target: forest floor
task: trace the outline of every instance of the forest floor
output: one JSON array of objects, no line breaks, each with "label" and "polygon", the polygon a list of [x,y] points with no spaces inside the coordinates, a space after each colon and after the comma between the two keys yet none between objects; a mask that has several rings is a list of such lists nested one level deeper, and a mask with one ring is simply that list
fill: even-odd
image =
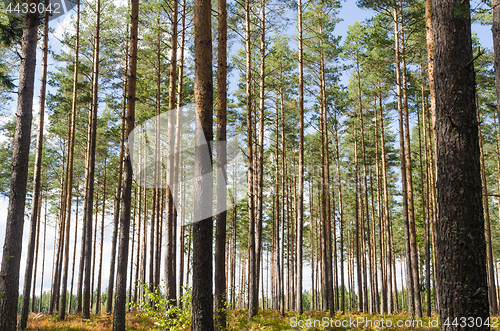
[{"label": "forest floor", "polygon": [[[280,317],[278,310],[261,310],[251,323],[247,323],[247,311],[242,309],[230,310],[228,318],[228,330],[331,330],[438,330],[437,323],[438,319],[435,314],[430,318],[424,318],[417,320],[413,320],[403,313],[395,315],[374,315],[350,313],[343,315],[337,315],[330,319],[327,313],[318,311],[306,312],[299,318],[292,312],[287,312],[284,317]],[[70,330],[75,331],[112,330],[112,315],[101,314],[92,316],[90,320],[82,320],[79,315],[67,315],[66,321],[58,321],[57,315],[30,314],[27,330]],[[163,330],[154,324],[153,320],[147,317],[143,317],[137,312],[128,312],[127,317],[127,330],[136,330],[140,331],[153,330]],[[183,329],[179,327],[170,330],[190,330],[190,327]]]}]

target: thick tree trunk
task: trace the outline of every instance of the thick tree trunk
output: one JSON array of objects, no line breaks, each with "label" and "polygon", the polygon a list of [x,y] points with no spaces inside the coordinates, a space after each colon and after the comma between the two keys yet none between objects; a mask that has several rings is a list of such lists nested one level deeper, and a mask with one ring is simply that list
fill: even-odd
[{"label": "thick tree trunk", "polygon": [[[9,203],[6,221],[5,236],[0,274],[0,330],[11,331],[16,330],[19,284],[19,273],[21,256],[27,181],[32,115],[35,70],[36,66],[36,54],[37,36],[39,17],[38,13],[29,11],[24,19],[21,55],[20,75],[18,86],[18,99],[16,117],[16,125],[13,142],[12,167],[9,197]],[[39,0],[26,0],[28,6],[34,5],[38,8]]]},{"label": "thick tree trunk", "polygon": [[[445,321],[464,316],[471,316],[485,320],[489,315],[486,264],[486,249],[482,200],[477,114],[475,104],[475,83],[471,34],[470,6],[469,1],[447,0],[432,0],[432,11],[434,47],[434,70],[436,101],[436,112],[435,116],[438,214],[437,235],[437,260],[439,289],[441,330],[460,330],[459,326],[445,325]],[[488,330],[486,326],[474,326],[469,330]],[[467,243],[459,245],[455,243]]]},{"label": "thick tree trunk", "polygon": [[115,299],[115,304],[113,316],[113,331],[125,331],[126,327],[126,318],[125,320],[126,303],[127,269],[131,207],[132,178],[133,177],[129,142],[128,137],[134,128],[135,123],[135,119],[137,56],[138,26],[139,0],[131,0],[131,7],[129,65],[128,70],[129,76],[128,83],[128,87],[126,127],[126,132],[124,148],[124,173],[122,203],[120,219],[120,235],[118,255],[117,276]]},{"label": "thick tree trunk", "polygon": [[[18,330],[25,330],[28,318],[31,287],[31,282],[33,274],[33,261],[37,228],[37,224],[39,221],[39,206],[41,202],[40,194],[41,188],[41,170],[42,162],[43,142],[44,120],[46,92],[47,78],[48,37],[48,24],[49,12],[45,11],[44,16],[44,20],[42,52],[42,70],[40,96],[38,129],[37,138],[35,162],[34,166],[32,214],[30,220],[30,227],[26,267],[24,281],[23,292]],[[47,6],[50,1],[46,0],[45,5]]]},{"label": "thick tree trunk", "polygon": [[[207,143],[213,140],[212,128],[213,120],[212,116],[213,102],[212,61],[211,16],[211,2],[207,0],[195,0],[194,18],[195,38],[194,51],[196,60],[195,65],[195,89],[194,93],[196,114],[199,120],[196,129],[195,139],[196,143],[194,173],[195,177],[205,176],[194,185],[194,219],[200,219],[203,210],[210,209],[213,201],[213,185],[211,172],[212,166],[212,154],[210,148],[207,155]],[[192,300],[192,323],[191,327],[193,331],[214,331],[213,313],[212,256],[213,227],[212,216],[201,220],[193,224],[193,277]]]}]

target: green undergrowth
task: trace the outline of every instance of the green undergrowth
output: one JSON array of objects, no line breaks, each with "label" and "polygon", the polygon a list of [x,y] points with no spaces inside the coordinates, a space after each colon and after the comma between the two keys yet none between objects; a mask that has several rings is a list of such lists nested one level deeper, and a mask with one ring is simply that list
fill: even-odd
[{"label": "green undergrowth", "polygon": [[[343,315],[337,314],[331,320],[327,312],[317,311],[308,311],[298,317],[294,312],[286,312],[284,316],[280,316],[279,310],[260,310],[258,315],[248,324],[248,313],[246,309],[234,309],[228,311],[227,330],[235,331],[242,330],[309,330],[313,331],[324,330],[412,330],[420,331],[425,330],[439,330],[433,324],[437,324],[437,317],[434,313],[431,318],[425,317],[414,321],[404,313],[392,315],[373,315],[350,312]],[[66,321],[58,321],[57,315],[31,314],[28,323],[28,330],[79,330],[83,331],[98,330],[112,330],[112,315],[101,314],[92,316],[90,320],[84,320],[78,315],[67,315]],[[182,321],[173,321],[167,325],[158,323],[158,319],[144,314],[144,310],[137,309],[127,314],[127,330],[136,330],[140,331],[153,330],[185,330],[190,331],[189,321],[191,316],[181,316]]]}]

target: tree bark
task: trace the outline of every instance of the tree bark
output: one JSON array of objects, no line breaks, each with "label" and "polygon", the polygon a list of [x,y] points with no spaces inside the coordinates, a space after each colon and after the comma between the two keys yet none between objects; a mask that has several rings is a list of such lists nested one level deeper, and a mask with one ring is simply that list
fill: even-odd
[{"label": "tree bark", "polygon": [[250,321],[258,312],[258,307],[254,307],[256,301],[254,297],[256,292],[255,287],[257,287],[255,280],[256,267],[255,262],[255,226],[254,193],[253,184],[254,186],[254,176],[253,161],[254,157],[253,152],[253,137],[252,111],[251,74],[251,47],[250,14],[250,0],[245,0],[245,22],[246,36],[245,40],[246,52],[246,93],[247,127],[247,135],[248,178],[248,215],[249,219],[248,246],[249,255],[248,260],[248,275],[249,273],[248,281],[248,320]]},{"label": "tree bark", "polygon": [[[8,211],[6,221],[5,236],[0,274],[0,317],[0,330],[11,331],[16,330],[19,284],[19,273],[22,248],[22,242],[26,195],[31,127],[35,71],[36,65],[36,51],[39,16],[37,12],[28,11],[24,19],[21,55],[21,60],[18,90],[18,99],[16,115],[16,126],[14,134]],[[38,8],[39,0],[27,0],[28,7],[34,4]]]},{"label": "tree bark", "polygon": [[113,331],[125,331],[126,327],[126,321],[125,317],[126,309],[127,266],[128,257],[131,204],[132,181],[133,177],[129,143],[128,137],[134,128],[135,123],[135,119],[137,56],[138,26],[139,0],[131,0],[130,46],[129,53],[129,75],[127,93],[128,93],[127,102],[126,134],[124,145],[124,173],[122,203],[120,219],[120,235],[118,255],[117,276],[115,299],[115,304],[113,316]]},{"label": "tree bark", "polygon": [[[122,190],[123,169],[124,149],[125,132],[126,122],[127,96],[128,74],[128,65],[129,61],[128,50],[129,42],[127,39],[125,50],[125,65],[123,79],[122,110],[121,116],[122,120],[120,143],[120,151],[118,169],[117,187],[114,199],[113,224],[112,241],[111,251],[110,270],[108,281],[107,296],[106,309],[106,313],[109,314],[112,312],[113,304],[113,294],[115,283],[114,281],[115,277],[116,253],[116,249],[118,237],[118,233],[120,214],[120,202]],[[129,26],[127,23],[127,36],[129,31]]]},{"label": "tree bark", "polygon": [[[302,246],[303,238],[303,222],[304,176],[304,90],[304,77],[303,69],[304,65],[303,61],[302,10],[302,4],[301,0],[298,0],[298,43],[299,77],[299,99],[298,103],[299,109],[299,163],[298,186],[298,197],[297,240],[296,252],[297,256],[297,261],[296,300],[296,305],[295,309],[297,313],[301,315],[303,313],[302,290],[302,268],[303,250]],[[330,308],[330,313],[332,313],[333,307]],[[326,123],[324,123],[325,128],[326,130]]]},{"label": "tree bark", "polygon": [[[212,168],[212,154],[211,149],[206,150],[208,142],[212,141],[212,126],[213,120],[212,116],[213,104],[211,17],[211,2],[207,0],[195,0],[194,15],[195,42],[194,46],[195,62],[195,69],[194,96],[196,113],[199,119],[196,127],[195,140],[195,158],[194,173],[195,177],[200,177],[204,174],[203,178],[195,183],[194,192],[194,217],[199,219],[202,211],[211,208],[213,195]],[[214,331],[213,313],[212,276],[212,252],[213,230],[212,216],[193,223],[193,276],[192,299],[192,323],[191,327],[193,331]]]},{"label": "tree bark", "polygon": [[99,55],[100,31],[100,0],[96,0],[96,26],[94,36],[94,62],[92,90],[92,114],[90,126],[90,134],[87,153],[88,155],[86,175],[84,217],[84,223],[86,227],[85,250],[85,270],[83,290],[83,304],[82,319],[90,319],[91,301],[91,258],[92,254],[91,249],[92,237],[92,218],[94,191],[95,163],[96,134],[97,122],[98,98]]},{"label": "tree bark", "polygon": [[[435,123],[436,145],[438,221],[437,228],[437,259],[439,290],[439,311],[441,323],[441,330],[460,330],[458,326],[444,324],[449,317],[452,321],[455,317],[470,316],[484,320],[489,316],[486,264],[486,249],[482,200],[477,114],[475,104],[475,83],[471,34],[470,6],[469,1],[445,0],[433,0],[432,5],[434,52],[434,69],[436,105]],[[488,330],[486,326],[468,328],[474,330]]]},{"label": "tree bark", "polygon": [[[167,281],[166,292],[166,298],[170,300],[175,305],[176,293],[176,219],[177,215],[173,201],[173,194],[177,194],[178,189],[175,184],[169,191],[167,188],[167,212],[166,233],[168,242],[165,257],[165,277]],[[174,115],[176,103],[175,91],[176,87],[177,49],[178,0],[173,0],[172,5],[172,30],[170,63],[169,92],[169,128],[168,132],[170,141],[174,142],[176,136],[174,123],[175,119]],[[178,153],[175,153],[175,157],[168,157],[169,166],[166,174],[171,178],[169,183],[175,182],[177,177],[176,171],[174,171],[175,165],[175,158],[178,158]],[[173,145],[169,143],[169,151],[168,155],[174,155]],[[178,123],[177,128],[180,128]]]},{"label": "tree bark", "polygon": [[227,100],[227,93],[226,89],[227,81],[227,17],[226,0],[219,0],[218,5],[218,61],[217,82],[218,86],[217,123],[217,167],[217,189],[217,212],[216,220],[215,273],[215,330],[226,330],[226,313],[227,305],[226,282],[226,262],[225,258],[226,240],[227,179],[226,132],[227,114],[226,116]]},{"label": "tree bark", "polygon": [[[47,78],[48,37],[48,23],[49,11],[44,11],[44,19],[42,53],[42,69],[39,110],[39,115],[36,152],[34,168],[32,210],[30,221],[30,227],[26,267],[24,281],[18,330],[25,330],[27,325],[31,287],[31,282],[33,274],[33,262],[37,229],[37,224],[39,221],[39,215],[41,199],[40,193],[41,189],[41,170],[42,162],[43,140],[45,105]],[[46,0],[45,5],[47,6],[50,1]]]},{"label": "tree bark", "polygon": [[476,102],[478,117],[479,146],[480,152],[481,181],[482,187],[482,192],[484,216],[486,232],[487,262],[487,266],[489,285],[488,283],[490,314],[495,316],[497,313],[497,300],[494,268],[493,259],[493,253],[490,220],[489,205],[488,191],[485,167],[484,150],[481,126],[481,120],[478,95],[476,93]]}]

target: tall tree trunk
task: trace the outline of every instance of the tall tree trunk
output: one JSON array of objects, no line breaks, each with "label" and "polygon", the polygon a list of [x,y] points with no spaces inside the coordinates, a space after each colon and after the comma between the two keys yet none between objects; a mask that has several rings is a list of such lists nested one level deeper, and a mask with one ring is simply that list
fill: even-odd
[{"label": "tall tree trunk", "polygon": [[408,273],[406,277],[407,289],[408,311],[410,315],[414,314],[413,286],[411,270],[411,254],[409,222],[408,201],[407,193],[408,189],[407,171],[404,129],[403,98],[401,77],[400,44],[400,35],[399,14],[397,9],[395,6],[394,11],[395,49],[396,63],[397,104],[398,108],[399,123],[400,159],[400,165],[401,169],[403,205],[404,228],[405,248],[408,267],[407,270]]},{"label": "tall tree trunk", "polygon": [[[262,251],[262,233],[263,211],[263,182],[264,160],[263,156],[264,152],[264,114],[265,92],[265,50],[266,46],[265,41],[266,36],[265,15],[265,0],[262,0],[261,5],[261,17],[260,68],[259,113],[259,139],[258,146],[255,146],[256,151],[258,147],[258,159],[254,156],[254,162],[256,162],[256,185],[254,186],[255,192],[256,207],[255,242],[255,247],[256,251],[255,256],[256,261],[255,264],[256,268],[255,279],[256,286],[254,288],[256,292],[254,296],[255,303],[254,306],[258,307],[258,302],[259,294],[258,292],[260,283],[262,282],[261,287],[263,290],[264,286],[264,280],[260,278],[259,268],[261,267]],[[258,134],[255,130],[255,136]]]},{"label": "tall tree trunk", "polygon": [[340,243],[339,241],[340,249],[340,285],[341,289],[340,296],[340,310],[343,314],[345,311],[345,294],[344,271],[344,220],[342,188],[342,184],[340,168],[339,140],[338,131],[337,112],[335,111],[334,115],[335,127],[336,160],[337,178],[337,185],[339,204],[339,212],[340,234]]},{"label": "tall tree trunk", "polygon": [[480,151],[481,182],[482,186],[482,193],[484,216],[486,232],[487,262],[487,267],[489,283],[488,289],[489,297],[490,315],[497,315],[497,304],[496,289],[494,268],[493,259],[493,253],[491,232],[488,191],[485,167],[484,150],[481,126],[481,117],[478,97],[476,92],[476,104],[478,116],[479,147]]},{"label": "tall tree trunk", "polygon": [[135,120],[136,87],[138,26],[139,4],[139,0],[131,0],[130,46],[129,53],[129,67],[128,71],[129,75],[127,91],[128,95],[127,100],[126,133],[124,145],[124,173],[122,203],[120,219],[120,235],[118,255],[117,276],[117,280],[115,298],[115,304],[113,316],[113,331],[125,331],[126,327],[125,313],[126,309],[127,264],[128,258],[131,205],[132,179],[133,177],[129,143],[128,137],[134,128]]},{"label": "tall tree trunk", "polygon": [[96,0],[96,26],[94,36],[94,62],[92,90],[92,110],[91,127],[87,153],[88,155],[86,175],[84,215],[84,223],[86,227],[85,250],[85,270],[83,292],[83,305],[82,318],[86,319],[90,319],[91,301],[91,258],[92,254],[91,249],[92,237],[92,217],[94,189],[95,165],[96,131],[97,125],[98,97],[99,56],[100,30],[100,0]]},{"label": "tall tree trunk", "polygon": [[[136,301],[132,301],[132,294],[134,290],[133,290],[132,286],[134,277],[133,278],[134,266],[134,255],[136,228],[136,216],[138,208],[137,207],[137,188],[138,187],[134,188],[134,199],[131,199],[131,204],[133,200],[134,204],[135,202],[134,209],[133,219],[132,232],[132,236],[130,242],[131,247],[130,260],[130,274],[129,281],[128,302],[131,303]],[[128,306],[128,311],[130,311],[132,307]]]},{"label": "tall tree trunk", "polygon": [[226,132],[227,114],[226,116],[227,100],[227,93],[226,89],[227,81],[227,17],[226,0],[218,0],[218,59],[217,82],[218,86],[217,123],[217,158],[216,162],[217,176],[216,194],[217,204],[216,216],[215,277],[215,330],[226,330],[226,313],[227,305],[226,282],[226,262],[225,258],[226,240],[227,179]]},{"label": "tall tree trunk", "polygon": [[[80,11],[80,3],[78,0],[77,5],[76,39],[75,44],[75,58],[73,82],[73,87],[72,108],[70,130],[70,136],[68,149],[67,170],[68,176],[66,186],[66,210],[64,211],[66,214],[65,219],[67,220],[66,233],[66,240],[62,286],[61,299],[61,306],[59,312],[59,320],[64,320],[66,309],[66,298],[69,263],[69,240],[70,224],[72,201],[73,177],[74,150],[75,140],[76,118],[77,89],[78,77],[79,45]],[[75,244],[76,242],[76,236],[75,238]]]},{"label": "tall tree trunk", "polygon": [[[299,50],[298,54],[299,66],[299,99],[298,103],[299,109],[299,162],[298,185],[298,201],[297,238],[296,250],[297,257],[296,304],[295,309],[298,314],[303,314],[302,289],[302,267],[303,251],[302,247],[303,235],[303,220],[304,178],[304,90],[304,79],[303,69],[304,65],[303,60],[302,11],[302,4],[301,0],[298,0],[298,46]],[[332,313],[334,307],[330,307],[330,312]]]},{"label": "tall tree trunk", "polygon": [[[174,194],[178,194],[176,185],[172,185],[167,192],[167,215],[166,230],[167,242],[165,258],[165,277],[167,281],[166,292],[166,298],[170,300],[175,305],[176,293],[176,221],[177,213],[173,201]],[[176,90],[177,47],[178,1],[173,0],[172,5],[172,34],[171,43],[169,89],[169,115],[168,126],[169,141],[174,142],[176,136],[174,123],[175,119],[174,115],[176,103]],[[168,160],[169,164],[167,172],[169,183],[173,183],[177,181],[177,175],[175,169],[175,158],[179,157],[177,152],[175,157],[171,157],[174,155],[173,144],[169,144],[169,156]],[[177,126],[179,129],[179,122]]]},{"label": "tall tree trunk", "polygon": [[[177,109],[183,106],[183,90],[184,58],[186,19],[186,0],[182,2],[181,31],[181,36],[179,60],[177,87]],[[184,196],[185,192],[184,187],[181,187],[180,200],[179,204],[181,207],[181,219],[180,226],[181,224],[180,245],[181,248],[180,253],[178,294],[178,296],[182,298],[183,294],[184,261],[185,233],[185,219]],[[182,150],[180,156],[181,160],[177,162],[176,170],[180,172],[181,181],[183,177],[182,158]],[[177,132],[176,139],[180,139],[180,132],[178,129]],[[178,305],[182,309],[183,302],[179,300]],[[177,116],[180,116],[181,112],[177,110]],[[180,146],[177,142],[175,146]],[[179,117],[178,122],[179,124]]]},{"label": "tall tree trunk", "polygon": [[102,268],[103,246],[104,225],[105,215],[106,189],[106,176],[107,170],[106,166],[107,158],[107,153],[105,156],[104,163],[103,186],[102,210],[101,226],[100,243],[99,265],[98,270],[97,288],[96,301],[96,315],[100,313],[101,307],[101,284]]},{"label": "tall tree trunk", "polygon": [[362,238],[362,235],[360,229],[360,219],[359,215],[360,205],[359,201],[363,198],[360,197],[359,188],[358,161],[357,133],[356,123],[354,126],[354,139],[355,147],[354,151],[355,173],[355,226],[356,257],[357,284],[358,290],[358,310],[363,312],[363,302],[364,300],[362,282],[362,276],[361,272],[362,266],[362,251],[361,247],[360,234]]},{"label": "tall tree trunk", "polygon": [[[42,73],[41,80],[38,129],[34,170],[32,204],[32,211],[30,221],[30,226],[28,248],[24,283],[23,288],[23,292],[18,330],[25,330],[26,328],[29,310],[29,306],[31,287],[31,282],[33,274],[33,262],[37,229],[37,224],[39,221],[39,206],[41,202],[41,173],[43,145],[44,116],[45,110],[46,89],[47,81],[47,68],[48,46],[48,23],[49,13],[45,10],[44,15],[43,41],[42,48]],[[45,6],[48,6],[49,1],[45,0]]]},{"label": "tall tree trunk", "polygon": [[41,218],[42,193],[43,192],[40,192],[39,199],[40,199],[38,207],[37,231],[35,247],[34,269],[33,276],[33,284],[32,288],[33,290],[33,294],[31,304],[31,312],[35,312],[35,301],[36,295],[35,291],[36,287],[37,271],[38,260],[39,246],[39,238],[41,230],[40,228]]},{"label": "tall tree trunk", "polygon": [[420,292],[419,271],[419,258],[416,240],[415,217],[413,189],[412,166],[411,153],[410,134],[409,115],[408,98],[407,77],[404,30],[401,30],[401,36],[402,80],[403,88],[404,108],[405,140],[405,145],[406,171],[408,207],[408,217],[411,260],[411,270],[413,290],[414,312],[417,318],[422,317],[422,313]]},{"label": "tall tree trunk", "polygon": [[[440,302],[439,310],[442,330],[460,330],[459,326],[444,326],[444,321],[462,316],[473,316],[484,320],[489,316],[486,263],[486,249],[482,200],[479,145],[477,115],[475,104],[475,83],[471,34],[470,6],[469,1],[445,0],[434,0],[432,8],[434,49],[434,71],[436,99],[435,129],[436,137],[437,191],[438,212],[437,237],[437,258],[439,293],[439,298],[447,298]],[[490,327],[471,327],[470,330],[485,330]],[[465,241],[467,245],[455,245]]]},{"label": "tall tree trunk", "polygon": [[[430,253],[429,230],[429,221],[428,217],[429,215],[428,211],[429,201],[425,198],[429,196],[427,181],[428,177],[428,173],[424,171],[424,167],[422,161],[422,139],[421,134],[422,128],[420,120],[420,114],[417,110],[417,119],[419,151],[420,181],[420,189],[422,197],[421,205],[422,205],[423,224],[424,228],[425,244],[426,287],[426,289],[427,318],[431,316],[431,303],[430,280]],[[425,82],[424,78],[423,65],[420,66],[421,87],[422,113],[425,119],[426,110],[425,91]],[[424,192],[424,185],[428,189]],[[425,123],[423,126],[425,131]],[[426,157],[428,155],[424,152]],[[425,185],[423,184],[425,179]]]},{"label": "tall tree trunk", "polygon": [[[200,177],[204,174],[203,178],[194,185],[194,219],[200,219],[203,210],[210,209],[212,204],[213,190],[212,174],[210,172],[212,168],[212,154],[210,149],[206,152],[208,142],[212,141],[212,128],[213,120],[212,116],[213,104],[212,59],[211,22],[211,2],[207,0],[195,0],[194,18],[195,26],[195,44],[194,49],[196,61],[195,66],[195,90],[194,94],[196,111],[199,121],[196,128],[195,141],[196,140],[194,173],[195,177]],[[193,223],[193,277],[192,300],[192,331],[214,331],[213,313],[212,276],[212,252],[213,230],[212,216]]]},{"label": "tall tree trunk", "polygon": [[[426,35],[427,53],[428,76],[428,80],[430,95],[430,112],[433,117],[433,121],[436,113],[436,106],[434,80],[434,47],[432,23],[432,0],[425,0]],[[435,195],[435,183],[434,176],[435,172],[434,167],[435,165],[433,161],[430,165],[431,172],[429,171],[430,178],[429,183],[431,196],[429,196],[432,206],[431,210],[432,218],[429,214],[432,243],[432,246],[435,247],[435,235],[434,237],[436,222],[433,221],[437,219],[437,209]],[[439,311],[439,284],[436,280],[434,283],[435,291],[436,310]],[[436,250],[433,248],[433,265],[435,265],[436,259]],[[437,278],[436,275],[436,268],[434,268],[434,277]],[[429,145],[432,146],[430,136],[429,138]],[[432,159],[434,159],[432,154],[428,156]],[[432,123],[432,127],[434,127],[434,120]],[[427,113],[423,115],[427,118]]]},{"label": "tall tree trunk", "polygon": [[142,199],[141,188],[139,187],[137,192],[133,195],[135,196],[136,204],[134,210],[134,215],[137,209],[137,224],[138,228],[137,233],[137,249],[136,258],[135,275],[133,278],[133,293],[132,302],[137,303],[138,301],[138,290],[139,272],[140,268],[141,238],[141,205]]},{"label": "tall tree trunk", "polygon": [[248,215],[249,219],[248,248],[249,253],[248,278],[248,320],[250,321],[258,312],[258,307],[254,307],[256,301],[254,297],[256,293],[255,287],[259,286],[255,281],[256,268],[255,261],[255,226],[254,193],[253,184],[254,186],[253,153],[253,137],[252,111],[251,74],[251,47],[250,14],[250,0],[245,0],[245,22],[246,36],[245,40],[246,52],[246,97],[247,119],[247,135],[248,145],[247,149],[248,165]]},{"label": "tall tree trunk", "polygon": [[78,230],[78,216],[79,200],[79,196],[77,192],[76,202],[75,223],[74,245],[72,264],[71,281],[69,296],[68,311],[68,313],[70,313],[72,304],[73,294],[74,275],[76,260],[76,253]]},{"label": "tall tree trunk", "polygon": [[[21,54],[20,75],[18,86],[18,99],[16,117],[16,125],[13,142],[12,168],[9,197],[9,203],[6,221],[5,235],[1,268],[0,273],[0,317],[0,329],[7,331],[12,331],[16,328],[19,286],[19,273],[22,248],[22,242],[27,183],[28,168],[34,86],[34,80],[36,65],[36,54],[37,36],[39,17],[38,12],[29,11],[24,18]],[[33,3],[38,8],[39,0],[27,0],[26,4],[30,7]]]},{"label": "tall tree trunk", "polygon": [[42,256],[42,269],[41,278],[40,293],[40,297],[38,311],[40,314],[42,311],[42,306],[43,286],[44,273],[45,269],[44,267],[45,265],[45,252],[46,236],[47,216],[47,203],[48,199],[45,200],[44,223],[44,232]]},{"label": "tall tree trunk", "polygon": [[[129,61],[128,50],[129,42],[127,38],[127,42],[125,48],[125,63],[123,79],[122,108],[122,112],[121,114],[122,120],[120,142],[120,149],[118,169],[118,173],[117,186],[114,199],[113,224],[112,239],[111,251],[110,270],[108,281],[106,309],[106,313],[109,314],[112,312],[113,304],[113,294],[115,283],[114,281],[115,277],[116,253],[116,249],[118,237],[118,233],[120,214],[120,202],[122,190],[123,172],[124,146],[126,121],[127,97],[128,73],[128,67]],[[127,23],[127,36],[129,31],[129,26]]]}]

